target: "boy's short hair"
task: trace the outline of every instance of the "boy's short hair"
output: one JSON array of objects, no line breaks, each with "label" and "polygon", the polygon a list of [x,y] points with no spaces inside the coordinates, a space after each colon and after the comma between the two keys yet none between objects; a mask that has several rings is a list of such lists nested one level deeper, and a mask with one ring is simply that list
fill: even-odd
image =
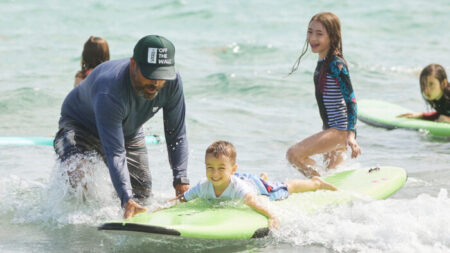
[{"label": "boy's short hair", "polygon": [[205,157],[205,159],[208,154],[210,154],[214,155],[214,157],[218,158],[222,156],[228,157],[230,161],[234,164],[236,163],[236,150],[233,144],[229,142],[219,140],[221,141],[216,141],[209,146],[206,150]]}]

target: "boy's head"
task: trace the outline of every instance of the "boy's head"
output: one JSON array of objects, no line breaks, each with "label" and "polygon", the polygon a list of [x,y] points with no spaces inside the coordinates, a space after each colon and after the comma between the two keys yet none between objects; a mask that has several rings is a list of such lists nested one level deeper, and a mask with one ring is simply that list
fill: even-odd
[{"label": "boy's head", "polygon": [[206,175],[209,181],[211,181],[216,188],[220,186],[224,187],[228,186],[230,180],[230,176],[235,173],[237,167],[236,160],[236,150],[234,146],[229,142],[225,141],[216,141],[209,146],[206,150],[205,157],[206,171]]},{"label": "boy's head", "polygon": [[208,155],[211,155],[219,159],[228,159],[228,160],[233,166],[236,162],[236,150],[233,144],[229,142],[225,141],[216,141],[210,145],[206,150],[205,158],[205,160]]}]

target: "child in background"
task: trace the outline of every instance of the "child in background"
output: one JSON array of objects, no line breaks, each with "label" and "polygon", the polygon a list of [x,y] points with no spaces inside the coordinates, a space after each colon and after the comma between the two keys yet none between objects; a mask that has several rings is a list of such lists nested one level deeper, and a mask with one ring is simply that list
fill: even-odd
[{"label": "child in background", "polygon": [[78,85],[82,81],[83,81],[96,66],[110,59],[108,43],[102,38],[98,37],[90,36],[88,40],[85,42],[84,47],[82,54],[81,65],[81,70],[76,73],[74,87]]},{"label": "child in background", "polygon": [[313,16],[309,23],[306,42],[302,52],[292,69],[290,75],[297,70],[301,59],[307,51],[309,44],[313,53],[317,53],[319,58],[314,75],[315,92],[316,98],[323,124],[323,130],[305,139],[289,148],[287,152],[287,159],[301,172],[307,177],[320,176],[314,167],[316,164],[314,160],[309,157],[315,154],[324,154],[325,161],[328,162],[327,168],[334,168],[343,161],[343,156],[349,145],[352,151],[352,158],[356,157],[362,152],[356,141],[356,131],[355,127],[357,118],[357,110],[356,101],[351,82],[346,62],[343,57],[342,42],[340,26],[340,22],[337,16],[329,12],[322,12]]},{"label": "child in background", "polygon": [[445,70],[441,65],[437,64],[430,64],[423,69],[420,75],[420,87],[422,95],[424,99],[435,111],[431,112],[415,113],[407,113],[399,115],[399,117],[416,118],[418,119],[435,120],[439,122],[443,122],[450,123],[450,88]]},{"label": "child in background", "polygon": [[[243,199],[244,203],[258,212],[269,218],[269,228],[278,228],[278,220],[270,210],[257,195],[263,195],[267,196],[272,200],[280,200],[288,197],[290,193],[295,193],[309,191],[313,191],[318,189],[337,190],[333,185],[327,183],[318,177],[314,177],[310,180],[293,179],[285,183],[275,182],[269,182],[253,175],[244,173],[235,173],[238,166],[236,163],[236,149],[231,143],[224,141],[216,141],[207,148],[205,156],[206,172],[206,178],[201,181],[196,185],[177,198],[182,201],[189,201],[196,198],[209,199]],[[263,174],[267,180],[267,175]]]}]

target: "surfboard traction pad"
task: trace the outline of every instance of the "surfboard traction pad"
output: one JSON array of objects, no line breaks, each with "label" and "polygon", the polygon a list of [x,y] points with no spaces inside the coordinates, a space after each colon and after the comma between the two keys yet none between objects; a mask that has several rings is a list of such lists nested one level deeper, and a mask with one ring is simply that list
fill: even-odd
[{"label": "surfboard traction pad", "polygon": [[[177,230],[159,226],[151,225],[146,225],[133,223],[119,222],[108,222],[110,223],[105,223],[99,226],[97,230],[114,231],[121,231],[142,232],[156,234],[176,236],[181,236],[181,233]],[[367,168],[359,170],[352,170],[339,172],[331,175],[325,178],[324,179],[330,183],[338,183],[339,179],[338,174],[345,175],[344,178],[348,175],[350,176],[354,173],[359,171],[360,174],[363,170],[365,174],[376,174],[382,170],[385,170],[390,168],[401,169],[397,167],[381,166],[383,167],[375,167]],[[262,238],[268,235],[271,230],[267,227],[263,227],[256,229],[250,239]],[[403,182],[394,187],[391,193],[380,196],[373,198],[379,200],[384,199],[392,195],[396,192],[406,183],[408,176],[406,172],[402,169],[404,171],[405,175]],[[349,198],[346,202],[353,200]],[[399,178],[394,179],[399,181]]]}]

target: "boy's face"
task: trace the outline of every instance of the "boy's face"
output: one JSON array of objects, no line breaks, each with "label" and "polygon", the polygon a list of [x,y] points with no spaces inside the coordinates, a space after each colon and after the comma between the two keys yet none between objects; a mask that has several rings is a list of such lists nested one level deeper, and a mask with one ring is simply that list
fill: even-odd
[{"label": "boy's face", "polygon": [[205,159],[206,169],[206,176],[208,180],[212,183],[215,188],[225,189],[228,185],[230,181],[230,176],[234,174],[237,168],[237,164],[233,164],[228,157],[224,156],[215,157],[213,154],[208,154]]}]

